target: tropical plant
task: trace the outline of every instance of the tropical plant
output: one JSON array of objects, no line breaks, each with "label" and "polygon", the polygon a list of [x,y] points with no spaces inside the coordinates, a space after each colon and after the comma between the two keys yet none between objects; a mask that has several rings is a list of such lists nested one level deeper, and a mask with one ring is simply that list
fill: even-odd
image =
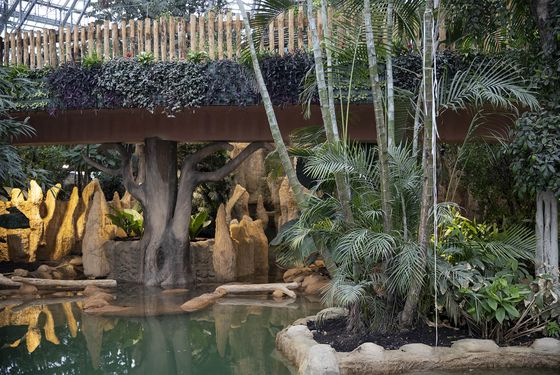
[{"label": "tropical plant", "polygon": [[207,220],[209,215],[208,215],[207,211],[201,211],[194,215],[191,215],[191,219],[189,229],[189,236],[191,239],[195,239],[203,229],[207,227],[211,224],[211,220]]},{"label": "tropical plant", "polygon": [[133,209],[129,209],[117,210],[111,206],[110,208],[112,212],[106,215],[111,219],[112,223],[125,232],[128,238],[135,237],[141,237],[144,231],[143,224],[143,218],[141,214],[137,211]]}]

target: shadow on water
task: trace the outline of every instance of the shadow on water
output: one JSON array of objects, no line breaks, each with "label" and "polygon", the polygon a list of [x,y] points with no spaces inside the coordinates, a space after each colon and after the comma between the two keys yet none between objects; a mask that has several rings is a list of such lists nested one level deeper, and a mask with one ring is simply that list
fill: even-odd
[{"label": "shadow on water", "polygon": [[320,308],[318,301],[300,298],[294,302],[276,302],[265,296],[250,298],[225,298],[215,305],[203,311],[186,314],[177,309],[181,303],[204,290],[191,293],[163,294],[160,289],[146,289],[127,287],[119,290],[117,300],[120,305],[131,306],[128,316],[101,316],[82,313],[81,302],[6,308],[0,312],[0,374],[251,374],[290,374],[289,370],[274,350],[274,340],[277,332],[298,318],[316,313]]}]

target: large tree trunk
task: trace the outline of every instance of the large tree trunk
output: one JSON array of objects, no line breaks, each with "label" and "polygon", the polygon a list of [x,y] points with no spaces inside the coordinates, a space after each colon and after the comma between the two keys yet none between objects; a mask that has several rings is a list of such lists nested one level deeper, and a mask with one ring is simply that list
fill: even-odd
[{"label": "large tree trunk", "polygon": [[[427,259],[427,253],[429,242],[429,211],[433,204],[433,194],[434,182],[433,173],[434,169],[433,160],[433,138],[435,135],[433,131],[434,124],[433,119],[434,108],[433,85],[433,27],[434,23],[433,14],[433,0],[427,0],[424,15],[424,42],[423,65],[423,88],[424,108],[424,129],[422,163],[423,171],[423,184],[419,219],[418,240],[420,247],[419,257],[422,269],[426,269]],[[422,282],[414,282],[409,289],[404,307],[400,319],[400,323],[403,328],[411,327],[420,296],[422,286]]]},{"label": "large tree trunk", "polygon": [[558,264],[559,260],[558,253],[558,218],[557,199],[551,191],[537,193],[536,230],[537,244],[535,262],[535,267],[536,275],[547,275],[551,276],[557,285],[559,278],[559,273]]}]

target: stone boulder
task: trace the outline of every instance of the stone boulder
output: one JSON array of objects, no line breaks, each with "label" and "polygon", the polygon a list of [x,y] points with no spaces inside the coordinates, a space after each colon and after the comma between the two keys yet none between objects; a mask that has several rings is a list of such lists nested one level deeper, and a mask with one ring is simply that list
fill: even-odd
[{"label": "stone boulder", "polygon": [[315,273],[305,277],[302,284],[302,289],[306,295],[314,295],[321,294],[325,287],[329,285],[330,280],[328,277]]},{"label": "stone boulder", "polygon": [[104,244],[115,237],[116,228],[107,216],[109,209],[102,191],[97,191],[94,195],[92,206],[88,214],[82,245],[82,257],[84,270],[84,274],[88,277],[104,277],[108,275],[111,269],[106,253]]},{"label": "stone boulder", "polygon": [[245,215],[249,216],[249,210],[248,206],[249,200],[249,195],[244,187],[238,184],[237,184],[234,189],[232,194],[225,206],[226,222],[229,224],[233,218],[234,219],[241,220]]},{"label": "stone boulder", "polygon": [[236,252],[230,234],[230,230],[227,221],[225,208],[222,203],[219,207],[216,217],[215,224],[215,241],[212,261],[217,282],[229,282],[235,280],[236,276]]},{"label": "stone boulder", "polygon": [[310,347],[307,357],[299,369],[299,375],[339,375],[340,372],[335,350],[330,345],[324,344],[318,344]]},{"label": "stone boulder", "polygon": [[233,220],[230,226],[230,233],[236,253],[236,267],[237,277],[241,278],[253,275],[263,276],[268,275],[268,240],[264,232],[262,224],[259,220],[254,221],[248,216],[244,216],[240,222]]},{"label": "stone boulder", "polygon": [[76,244],[77,232],[76,234],[75,224],[77,217],[77,210],[80,198],[77,187],[74,187],[66,208],[62,222],[57,232],[56,237],[55,245],[50,259],[58,260],[70,254]]},{"label": "stone boulder", "polygon": [[297,267],[299,268],[294,268],[286,270],[283,275],[283,281],[287,283],[290,282],[296,281],[297,282],[302,282],[305,277],[310,275],[313,273],[311,269],[307,267]]},{"label": "stone boulder", "polygon": [[108,241],[104,243],[103,248],[106,256],[111,267],[108,277],[116,280],[120,282],[127,282],[138,283],[142,281],[140,278],[142,266],[140,257],[138,255],[140,252],[140,240],[134,241]]}]

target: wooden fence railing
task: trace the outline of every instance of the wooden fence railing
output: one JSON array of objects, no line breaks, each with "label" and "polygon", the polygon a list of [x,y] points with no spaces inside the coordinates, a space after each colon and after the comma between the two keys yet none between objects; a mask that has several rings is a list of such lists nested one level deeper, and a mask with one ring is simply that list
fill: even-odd
[{"label": "wooden fence railing", "polygon": [[[142,52],[152,53],[156,61],[170,61],[178,59],[185,59],[190,51],[206,51],[210,59],[233,59],[240,56],[240,46],[244,34],[242,21],[239,15],[234,15],[230,12],[223,14],[209,13],[199,16],[191,15],[189,19],[169,17],[154,19],[134,20],[115,22],[92,23],[86,26],[68,27],[38,31],[7,33],[3,41],[0,60],[5,65],[24,65],[32,69],[58,65],[68,62],[79,62],[86,56],[94,54],[105,60],[122,56],[135,56]],[[301,7],[278,16],[260,40],[259,48],[283,54],[298,49],[309,49],[311,37],[304,11]],[[320,14],[317,15],[318,25],[321,29]]]}]

